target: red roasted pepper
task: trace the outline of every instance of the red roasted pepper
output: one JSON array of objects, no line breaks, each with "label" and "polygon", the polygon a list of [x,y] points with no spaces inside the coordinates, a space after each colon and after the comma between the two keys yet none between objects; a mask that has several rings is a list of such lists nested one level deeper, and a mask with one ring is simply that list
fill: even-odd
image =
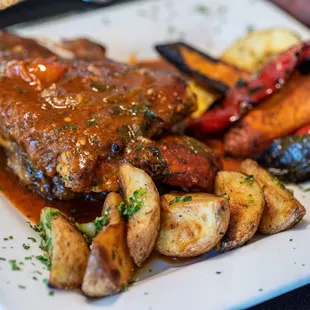
[{"label": "red roasted pepper", "polygon": [[212,133],[219,132],[225,129],[242,117],[250,109],[264,99],[270,96],[271,94],[280,89],[291,75],[297,65],[310,56],[310,41],[306,41],[294,46],[276,56],[258,73],[252,75],[248,81],[239,81],[234,87],[229,90],[225,98],[219,107],[209,110],[199,119],[193,121],[190,125],[191,128],[207,133]]},{"label": "red roasted pepper", "polygon": [[303,127],[296,131],[294,135],[304,135],[309,134],[310,136],[310,124],[308,125],[307,125]]}]

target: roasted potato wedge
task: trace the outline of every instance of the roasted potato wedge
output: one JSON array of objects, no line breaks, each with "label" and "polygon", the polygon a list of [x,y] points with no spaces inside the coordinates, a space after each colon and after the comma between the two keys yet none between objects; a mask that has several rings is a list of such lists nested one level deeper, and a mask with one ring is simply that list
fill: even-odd
[{"label": "roasted potato wedge", "polygon": [[155,245],[159,233],[160,223],[160,198],[157,190],[151,178],[142,170],[134,167],[127,163],[120,164],[120,180],[123,193],[126,200],[123,211],[135,210],[133,214],[127,213],[128,217],[127,234],[127,242],[130,254],[137,266],[141,267],[143,263],[151,253]]},{"label": "roasted potato wedge", "polygon": [[87,263],[89,252],[89,248],[83,236],[71,223],[65,215],[58,210],[53,208],[45,208],[41,211],[40,222],[45,234],[45,244],[51,260],[51,270],[49,280],[49,285],[56,288],[65,289],[72,289],[80,287],[82,282]]},{"label": "roasted potato wedge", "polygon": [[232,65],[250,72],[255,72],[259,70],[270,60],[272,56],[276,55],[294,45],[298,43],[300,40],[299,36],[294,33],[290,30],[278,28],[259,31],[255,31],[248,34],[244,37],[236,41],[225,50],[221,57],[221,59]]},{"label": "roasted potato wedge", "polygon": [[110,193],[107,197],[104,204],[103,213],[108,210],[109,216],[109,222],[108,226],[104,227],[98,235],[93,240],[87,266],[82,285],[82,290],[84,294],[90,297],[102,297],[112,295],[121,291],[123,287],[127,285],[133,274],[134,270],[134,266],[132,258],[130,256],[126,240],[126,226],[124,221],[119,214],[118,207],[122,200],[121,196],[116,193]]},{"label": "roasted potato wedge", "polygon": [[161,228],[159,237],[157,241],[156,248],[158,252],[166,256],[183,257],[193,257],[207,252],[213,248],[221,239],[224,235],[228,227],[230,215],[228,200],[223,197],[218,197],[212,194],[200,193],[189,194],[172,192],[161,197]]},{"label": "roasted potato wedge", "polygon": [[289,229],[295,225],[304,217],[306,210],[292,194],[291,192],[284,187],[278,179],[274,177],[266,170],[261,167],[254,161],[250,159],[246,159],[241,164],[241,171],[248,175],[253,175],[255,179],[259,182],[262,187],[264,192],[265,202],[266,203],[264,211],[259,227],[259,232],[266,234],[272,234]]},{"label": "roasted potato wedge", "polygon": [[253,237],[257,230],[263,213],[265,203],[262,188],[253,177],[248,177],[240,172],[228,171],[221,171],[216,175],[215,186],[215,194],[217,195],[226,197],[229,201],[230,215],[230,221],[228,229],[225,235],[217,245],[216,250],[220,252],[228,251],[241,246],[247,242]]}]

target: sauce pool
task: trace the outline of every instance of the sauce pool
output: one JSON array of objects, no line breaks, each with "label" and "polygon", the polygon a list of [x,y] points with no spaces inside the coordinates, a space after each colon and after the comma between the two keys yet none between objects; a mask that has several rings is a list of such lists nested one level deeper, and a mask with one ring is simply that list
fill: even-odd
[{"label": "sauce pool", "polygon": [[95,217],[100,216],[103,204],[101,201],[94,201],[82,199],[67,201],[63,201],[49,200],[33,192],[20,183],[18,179],[6,166],[6,158],[2,148],[0,151],[0,184],[2,193],[15,207],[33,223],[38,223],[41,210],[45,207],[57,208],[69,216],[74,216],[77,222],[86,222],[93,221]]}]

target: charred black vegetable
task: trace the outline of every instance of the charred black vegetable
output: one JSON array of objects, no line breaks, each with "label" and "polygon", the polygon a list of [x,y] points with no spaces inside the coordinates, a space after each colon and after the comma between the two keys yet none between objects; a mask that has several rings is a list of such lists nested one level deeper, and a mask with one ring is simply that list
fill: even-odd
[{"label": "charred black vegetable", "polygon": [[298,136],[289,136],[275,140],[257,159],[260,164],[268,168],[271,173],[286,181],[298,182],[303,181],[310,180],[310,135],[302,135]]}]

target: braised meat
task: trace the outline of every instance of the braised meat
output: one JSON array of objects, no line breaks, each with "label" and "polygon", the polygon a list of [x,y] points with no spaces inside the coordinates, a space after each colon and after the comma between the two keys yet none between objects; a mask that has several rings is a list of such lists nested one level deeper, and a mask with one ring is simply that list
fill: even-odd
[{"label": "braised meat", "polygon": [[78,59],[82,59],[92,61],[97,60],[101,60],[106,58],[105,52],[105,48],[101,45],[97,43],[91,41],[85,38],[77,38],[79,39],[68,40],[64,40],[61,42],[61,46],[66,49],[70,51],[74,54],[74,58]]},{"label": "braised meat", "polygon": [[118,189],[117,177],[118,163],[127,144],[138,136],[150,138],[181,120],[192,112],[195,107],[195,102],[184,81],[175,75],[147,70],[117,63],[106,59],[99,62],[94,62],[35,59],[37,60],[12,61],[0,64],[3,70],[0,82],[0,121],[1,125],[0,132],[4,141],[14,141],[21,148],[35,168],[46,176],[52,178],[59,175],[65,186],[75,192],[90,192],[113,191]]},{"label": "braised meat", "polygon": [[30,58],[41,57],[46,58],[51,57],[56,55],[32,39],[28,39],[20,37],[8,32],[4,31],[0,31],[0,60],[10,60],[14,59],[16,60]]},{"label": "braised meat", "polygon": [[153,141],[143,138],[137,139],[128,146],[125,151],[125,158],[135,166],[145,170],[154,179],[169,185],[182,187],[185,190],[200,190],[209,192],[213,192],[214,178],[217,172],[222,168],[222,164],[218,157],[204,144],[190,137],[184,136],[168,136],[157,141]]}]

